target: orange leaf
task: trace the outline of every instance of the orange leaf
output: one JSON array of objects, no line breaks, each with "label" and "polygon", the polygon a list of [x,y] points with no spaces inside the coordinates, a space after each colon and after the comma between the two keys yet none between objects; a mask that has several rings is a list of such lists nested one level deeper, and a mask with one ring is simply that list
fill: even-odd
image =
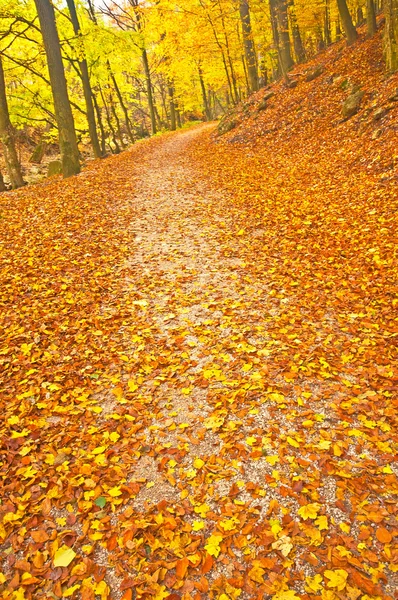
[{"label": "orange leaf", "polygon": [[381,527],[376,530],[376,536],[379,542],[384,543],[389,543],[391,542],[393,537],[391,533],[385,528]]},{"label": "orange leaf", "polygon": [[177,561],[176,568],[176,573],[179,578],[182,579],[184,578],[187,571],[188,566],[189,562],[188,558],[185,557]]},{"label": "orange leaf", "polygon": [[46,531],[42,530],[31,531],[31,536],[36,543],[41,543],[46,542],[49,538],[49,537]]}]

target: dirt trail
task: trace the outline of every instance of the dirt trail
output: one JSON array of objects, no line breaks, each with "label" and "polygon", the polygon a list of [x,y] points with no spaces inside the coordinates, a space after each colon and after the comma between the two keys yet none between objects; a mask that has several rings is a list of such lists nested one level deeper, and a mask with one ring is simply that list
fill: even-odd
[{"label": "dirt trail", "polygon": [[[287,210],[296,202],[294,222],[312,223],[320,209],[319,228],[329,227],[321,203],[308,206],[294,190],[284,198],[283,176],[266,156],[267,181],[257,175],[255,191],[245,187],[250,155],[221,149],[208,140],[209,125],[138,144],[129,152],[94,164],[81,175],[66,182],[55,181],[5,197],[5,222],[14,241],[5,245],[7,260],[19,277],[5,277],[4,289],[15,299],[4,303],[7,344],[2,360],[5,367],[5,459],[0,465],[5,501],[0,510],[5,522],[0,537],[7,599],[23,598],[20,572],[32,599],[46,593],[79,599],[210,600],[268,600],[392,598],[398,586],[395,566],[386,564],[394,552],[396,467],[392,460],[390,388],[374,388],[371,367],[355,363],[354,345],[363,338],[364,349],[381,341],[366,322],[362,329],[356,309],[330,302],[331,291],[322,289],[331,269],[316,236],[312,245],[292,230]],[[220,168],[246,196],[241,200],[230,185],[217,188],[204,167],[211,164],[211,151],[228,163]],[[61,568],[53,560],[66,547],[74,549],[73,561]],[[324,268],[322,278],[314,279],[314,265]],[[243,164],[238,173],[225,156]],[[24,312],[24,329],[17,315]]]}]

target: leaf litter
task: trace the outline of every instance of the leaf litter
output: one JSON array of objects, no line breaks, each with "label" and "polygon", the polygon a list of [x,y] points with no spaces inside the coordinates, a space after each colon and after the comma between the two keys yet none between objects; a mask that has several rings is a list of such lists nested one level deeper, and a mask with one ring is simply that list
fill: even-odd
[{"label": "leaf litter", "polygon": [[[291,102],[308,97],[307,82],[279,97],[279,134],[266,134],[276,115],[265,113],[240,125],[244,136],[234,142],[235,131],[214,144],[211,125],[148,141],[119,156],[95,162],[80,176],[60,183],[57,179],[1,197],[3,255],[1,278],[2,447],[1,462],[0,588],[4,598],[180,599],[370,600],[395,598],[397,589],[396,346],[396,197],[393,174],[396,157],[388,134],[373,139],[368,127],[358,130],[362,116],[339,126],[325,114],[335,114],[339,92],[326,93],[322,83],[312,83],[313,105],[304,109],[294,126],[284,119]],[[352,49],[339,58],[337,47],[325,53],[326,70],[344,70]],[[359,54],[355,72],[374,85],[380,73]]]}]

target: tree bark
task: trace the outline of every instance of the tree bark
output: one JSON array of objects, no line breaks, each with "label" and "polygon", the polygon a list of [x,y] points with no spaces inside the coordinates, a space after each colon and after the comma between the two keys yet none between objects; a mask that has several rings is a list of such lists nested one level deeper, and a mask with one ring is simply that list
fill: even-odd
[{"label": "tree bark", "polygon": [[398,0],[385,0],[384,5],[384,10],[386,22],[384,36],[384,48],[387,71],[392,73],[398,70]]},{"label": "tree bark", "polygon": [[49,0],[35,0],[36,9],[38,14],[44,45],[47,57],[48,67],[56,117],[59,134],[59,142],[63,176],[68,177],[80,172],[79,152],[77,143],[73,116],[69,99],[63,63],[61,54],[60,43],[56,25],[54,8]]},{"label": "tree bark", "polygon": [[[91,86],[90,82],[87,61],[85,57],[81,60],[79,60],[79,64],[81,75],[86,108],[86,113],[89,130],[90,139],[95,158],[100,158],[102,154],[99,142],[96,125]],[[75,35],[81,39],[81,30],[74,1],[75,0],[66,0],[70,15]]]},{"label": "tree bark", "polygon": [[270,4],[271,21],[273,33],[274,42],[278,52],[278,57],[279,69],[284,77],[288,80],[287,73],[294,63],[291,54],[291,48],[288,24],[287,4],[287,0],[269,0]]},{"label": "tree bark", "polygon": [[118,85],[114,74],[110,66],[110,63],[108,62],[109,73],[111,77],[118,99],[124,115],[125,124],[130,141],[134,143],[135,140],[131,128],[127,108],[124,103],[123,98]]},{"label": "tree bark", "polygon": [[151,129],[153,136],[157,131],[156,120],[156,116],[153,96],[152,89],[152,85],[150,72],[148,59],[145,47],[142,51],[142,60],[144,68],[145,77],[147,93],[151,124]]},{"label": "tree bark", "polygon": [[250,90],[252,92],[259,90],[259,84],[257,68],[256,53],[253,38],[250,15],[248,0],[240,0],[240,4],[239,9],[242,28],[244,50],[245,54]]},{"label": "tree bark", "polygon": [[353,23],[352,18],[349,11],[346,0],[337,0],[337,3],[340,17],[343,28],[346,35],[348,45],[352,45],[357,39],[358,35],[357,31]]},{"label": "tree bark", "polygon": [[170,114],[170,129],[173,131],[177,130],[176,129],[176,111],[174,99],[174,89],[172,84],[169,84],[168,87],[169,102]]},{"label": "tree bark", "polygon": [[293,45],[296,61],[298,63],[304,62],[306,58],[306,54],[302,40],[300,30],[297,21],[294,3],[293,0],[291,0],[290,5],[290,18],[291,26],[293,41]]},{"label": "tree bark", "polygon": [[331,43],[331,32],[330,17],[329,4],[329,0],[325,0],[324,24],[324,37],[326,46],[329,46]]},{"label": "tree bark", "polygon": [[24,183],[21,170],[15,146],[14,133],[10,120],[7,100],[6,95],[6,89],[4,73],[2,61],[0,55],[0,139],[2,144],[8,175],[13,189],[20,187],[25,184]]},{"label": "tree bark", "polygon": [[98,123],[101,134],[101,154],[105,156],[106,150],[106,137],[104,128],[101,115],[101,111],[97,101],[95,93],[93,93],[92,97],[94,105]]},{"label": "tree bark", "polygon": [[0,192],[6,191],[6,188],[4,182],[3,176],[0,170]]},{"label": "tree bark", "polygon": [[199,65],[198,70],[198,71],[201,89],[204,108],[205,116],[207,121],[211,121],[211,113],[206,92],[205,84],[203,79],[203,75],[201,67]]},{"label": "tree bark", "polygon": [[287,0],[277,0],[276,9],[277,20],[279,29],[280,48],[281,58],[283,64],[283,68],[285,73],[292,67],[294,63],[292,57],[288,23]]},{"label": "tree bark", "polygon": [[367,31],[368,37],[373,37],[377,30],[377,26],[375,6],[373,0],[367,0],[367,15],[366,13],[367,21]]}]

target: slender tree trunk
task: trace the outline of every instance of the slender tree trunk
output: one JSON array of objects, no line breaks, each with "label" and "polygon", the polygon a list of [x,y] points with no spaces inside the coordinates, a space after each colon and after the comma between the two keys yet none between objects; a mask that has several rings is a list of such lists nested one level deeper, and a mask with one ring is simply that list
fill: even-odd
[{"label": "slender tree trunk", "polygon": [[388,72],[392,73],[398,70],[398,0],[385,0],[384,5],[384,10],[386,22],[384,36],[384,48],[386,64]]},{"label": "slender tree trunk", "polygon": [[35,0],[35,3],[38,15],[45,49],[47,57],[48,67],[56,117],[59,135],[59,142],[63,176],[66,177],[79,173],[80,171],[79,153],[77,143],[73,116],[67,90],[67,86],[61,53],[59,37],[56,26],[55,15],[53,6],[49,0]]},{"label": "slender tree trunk", "polygon": [[276,5],[276,13],[279,31],[280,47],[280,52],[284,73],[286,74],[294,64],[291,53],[291,48],[289,32],[287,6],[287,0],[277,0]]},{"label": "slender tree trunk", "polygon": [[0,140],[2,144],[7,170],[12,188],[16,188],[21,187],[24,183],[22,175],[21,168],[18,158],[15,146],[14,133],[10,120],[7,100],[6,95],[6,89],[4,73],[2,61],[0,55]]},{"label": "slender tree trunk", "polygon": [[239,101],[239,96],[237,88],[237,84],[236,77],[233,65],[233,63],[230,51],[230,47],[224,19],[221,6],[220,5],[221,20],[224,36],[226,51],[228,62],[230,68],[232,85],[234,93],[233,96],[233,102],[236,103]]},{"label": "slender tree trunk", "polygon": [[4,181],[3,175],[2,174],[0,170],[0,192],[6,191],[6,187]]},{"label": "slender tree trunk", "polygon": [[259,82],[258,77],[256,55],[252,31],[248,0],[240,0],[240,4],[239,8],[242,27],[243,41],[245,55],[247,67],[247,71],[250,89],[251,92],[256,92],[259,88]]},{"label": "slender tree trunk", "polygon": [[96,95],[93,93],[92,97],[96,114],[97,116],[98,125],[101,133],[101,154],[105,156],[106,150],[106,137],[102,119],[101,115],[101,111],[96,98]]},{"label": "slender tree trunk", "polygon": [[198,70],[199,78],[201,89],[204,108],[205,116],[207,121],[211,121],[211,114],[207,97],[205,85],[204,83],[202,70],[200,66],[199,65]]},{"label": "slender tree trunk", "polygon": [[324,37],[326,46],[329,46],[331,43],[331,36],[330,17],[329,4],[329,0],[325,0],[325,4],[324,23]]},{"label": "slender tree trunk", "polygon": [[337,0],[337,3],[340,17],[343,28],[346,35],[348,45],[352,45],[357,39],[358,35],[357,31],[353,23],[352,18],[349,11],[346,0]]},{"label": "slender tree trunk", "polygon": [[169,102],[170,116],[170,128],[172,131],[176,130],[176,112],[174,98],[174,89],[172,84],[169,84],[168,87]]},{"label": "slender tree trunk", "polygon": [[124,115],[124,119],[128,136],[131,142],[135,142],[134,136],[132,132],[128,114],[127,108],[125,104],[114,74],[110,66],[110,63],[108,62],[109,73],[120,105],[122,109]]},{"label": "slender tree trunk", "polygon": [[117,113],[112,94],[109,94],[109,100],[111,112],[113,116],[116,123],[116,127],[118,136],[122,147],[124,149],[127,147],[125,142],[124,141],[122,131],[121,132],[120,120]]},{"label": "slender tree trunk", "polygon": [[277,75],[282,73],[284,75],[283,70],[281,62],[280,53],[280,44],[279,39],[278,24],[276,14],[276,0],[269,0],[270,17],[274,46],[276,50],[277,56],[278,67],[277,71],[278,71]]},{"label": "slender tree trunk", "polygon": [[294,3],[293,0],[291,0],[290,5],[290,17],[293,42],[294,51],[297,63],[305,62],[306,57],[305,50],[303,44],[299,27],[297,21]]},{"label": "slender tree trunk", "polygon": [[114,129],[107,104],[104,94],[101,87],[100,88],[100,93],[103,104],[104,105],[107,122],[111,133],[112,138],[115,148],[115,153],[120,153],[121,151],[120,147],[117,141],[115,129]]},{"label": "slender tree trunk", "polygon": [[[99,143],[96,125],[91,86],[86,58],[83,58],[79,63],[85,101],[87,119],[91,144],[93,149],[94,155],[98,159],[101,155],[101,151]],[[82,41],[81,31],[74,0],[66,0],[70,15],[75,35]]]},{"label": "slender tree trunk", "polygon": [[368,37],[372,37],[374,36],[377,30],[376,12],[375,9],[374,0],[367,0],[367,10],[366,14],[367,20],[367,31]]},{"label": "slender tree trunk", "polygon": [[145,47],[142,51],[142,60],[144,68],[145,77],[146,83],[147,95],[149,108],[151,124],[151,129],[153,136],[157,131],[156,120],[156,116],[153,96],[152,89],[152,85],[150,72],[148,58],[147,53]]}]

